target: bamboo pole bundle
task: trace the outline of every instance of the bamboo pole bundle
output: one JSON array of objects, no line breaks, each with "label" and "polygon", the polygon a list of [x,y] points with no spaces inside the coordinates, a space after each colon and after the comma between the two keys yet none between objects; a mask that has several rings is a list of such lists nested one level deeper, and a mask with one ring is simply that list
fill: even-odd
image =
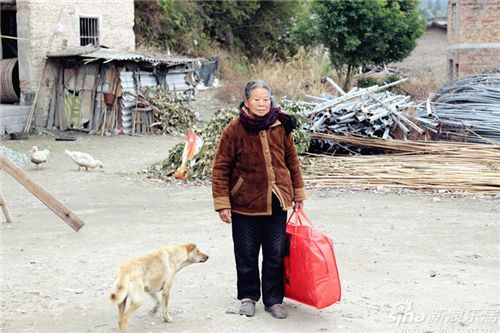
[{"label": "bamboo pole bundle", "polygon": [[[369,138],[357,136],[344,136],[320,133],[312,133],[311,138],[352,145],[367,148],[384,150],[387,152],[391,152],[415,154],[432,154],[457,155],[466,157],[465,153],[475,152],[487,154],[481,156],[488,158],[493,158],[500,154],[500,145],[493,145],[472,143],[460,142],[442,142],[414,141],[392,140],[386,140],[375,138]],[[490,156],[485,156],[488,154],[493,154]]]},{"label": "bamboo pole bundle", "polygon": [[401,188],[435,190],[443,189],[471,193],[500,194],[500,147],[489,145],[467,145],[460,150],[450,154],[444,149],[434,153],[430,149],[427,153],[415,154],[404,153],[389,155],[370,155],[347,157],[318,155],[310,164],[305,166],[304,179],[308,187],[321,188],[344,187],[354,185],[372,187],[382,186],[390,188]]}]

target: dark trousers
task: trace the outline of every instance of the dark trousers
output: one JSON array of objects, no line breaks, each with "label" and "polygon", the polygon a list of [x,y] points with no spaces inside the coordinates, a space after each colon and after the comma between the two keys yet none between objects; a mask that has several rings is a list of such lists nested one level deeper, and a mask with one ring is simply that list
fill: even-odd
[{"label": "dark trousers", "polygon": [[284,295],[283,273],[284,269],[283,262],[286,249],[286,226],[287,212],[282,210],[278,199],[273,195],[272,216],[249,216],[232,212],[232,232],[237,273],[237,283],[238,299],[249,298],[256,301],[260,300],[260,285],[258,260],[261,245],[263,251],[262,274],[262,293],[264,305],[269,306],[282,302]]}]

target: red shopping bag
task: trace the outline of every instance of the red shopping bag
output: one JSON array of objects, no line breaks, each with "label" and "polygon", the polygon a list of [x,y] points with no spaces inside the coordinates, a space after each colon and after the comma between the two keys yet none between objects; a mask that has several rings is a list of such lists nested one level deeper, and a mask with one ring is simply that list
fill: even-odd
[{"label": "red shopping bag", "polygon": [[311,221],[308,219],[302,209],[293,211],[287,223],[286,231],[289,242],[289,252],[284,261],[285,269],[284,275],[285,283],[285,297],[316,308],[321,309],[339,301],[341,297],[341,287],[334,253],[332,240],[320,231],[314,228]]}]

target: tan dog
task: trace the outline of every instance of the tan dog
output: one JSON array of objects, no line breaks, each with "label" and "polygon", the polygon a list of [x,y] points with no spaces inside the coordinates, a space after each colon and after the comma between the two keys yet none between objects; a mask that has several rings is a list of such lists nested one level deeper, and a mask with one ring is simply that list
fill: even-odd
[{"label": "tan dog", "polygon": [[[118,305],[119,319],[119,327],[122,332],[126,331],[128,327],[128,318],[142,303],[145,291],[157,302],[150,313],[155,314],[160,308],[160,299],[157,292],[162,291],[163,310],[162,308],[163,319],[167,322],[171,322],[172,318],[168,314],[168,305],[170,292],[174,279],[175,274],[181,269],[193,263],[205,262],[208,258],[207,255],[199,251],[196,245],[191,243],[186,243],[164,248],[156,252],[150,254],[126,261],[121,266],[115,284],[115,290],[110,296],[111,301]],[[130,301],[129,307],[125,310],[127,299]]]}]

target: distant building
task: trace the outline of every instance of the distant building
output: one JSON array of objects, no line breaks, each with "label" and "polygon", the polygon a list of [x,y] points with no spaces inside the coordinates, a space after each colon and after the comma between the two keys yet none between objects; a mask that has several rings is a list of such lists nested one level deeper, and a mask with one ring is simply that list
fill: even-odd
[{"label": "distant building", "polygon": [[451,80],[465,75],[490,71],[495,70],[500,70],[500,0],[449,0],[448,7],[448,78]]},{"label": "distant building", "polygon": [[8,59],[17,58],[19,83],[20,99],[20,104],[30,104],[35,94],[43,63],[47,53],[90,44],[97,45],[103,45],[120,50],[131,51],[135,50],[135,37],[133,29],[134,21],[134,0],[113,0],[99,1],[77,0],[53,1],[27,0],[0,0],[2,20],[1,36],[11,36],[19,39],[1,38],[1,59]]},{"label": "distant building", "polygon": [[[39,90],[38,101],[35,114],[35,121],[39,126],[43,126],[43,115],[47,113],[48,98],[51,82],[56,71],[53,64],[44,65],[47,53],[92,44],[97,46],[103,45],[120,50],[129,51],[135,50],[134,19],[134,0],[70,0],[58,1],[24,0],[0,0],[1,17],[0,68],[1,83],[0,88],[0,135],[22,130],[28,114],[29,107],[33,102],[37,89]],[[40,82],[41,74],[44,69],[44,77]]]},{"label": "distant building", "polygon": [[30,125],[40,129],[72,129],[94,133],[148,133],[152,131],[153,113],[151,108],[138,108],[141,89],[158,87],[172,91],[180,98],[193,97],[198,79],[194,71],[201,61],[191,58],[171,56],[167,59],[135,53],[134,14],[134,0],[50,0],[0,0],[1,15],[0,76],[0,136],[21,131]]},{"label": "distant building", "polygon": [[407,76],[418,77],[425,76],[434,81],[439,81],[439,84],[444,83],[446,76],[447,30],[447,23],[446,18],[436,18],[428,22],[426,30],[424,34],[416,40],[416,46],[409,56],[400,62],[390,64],[398,68]]}]

